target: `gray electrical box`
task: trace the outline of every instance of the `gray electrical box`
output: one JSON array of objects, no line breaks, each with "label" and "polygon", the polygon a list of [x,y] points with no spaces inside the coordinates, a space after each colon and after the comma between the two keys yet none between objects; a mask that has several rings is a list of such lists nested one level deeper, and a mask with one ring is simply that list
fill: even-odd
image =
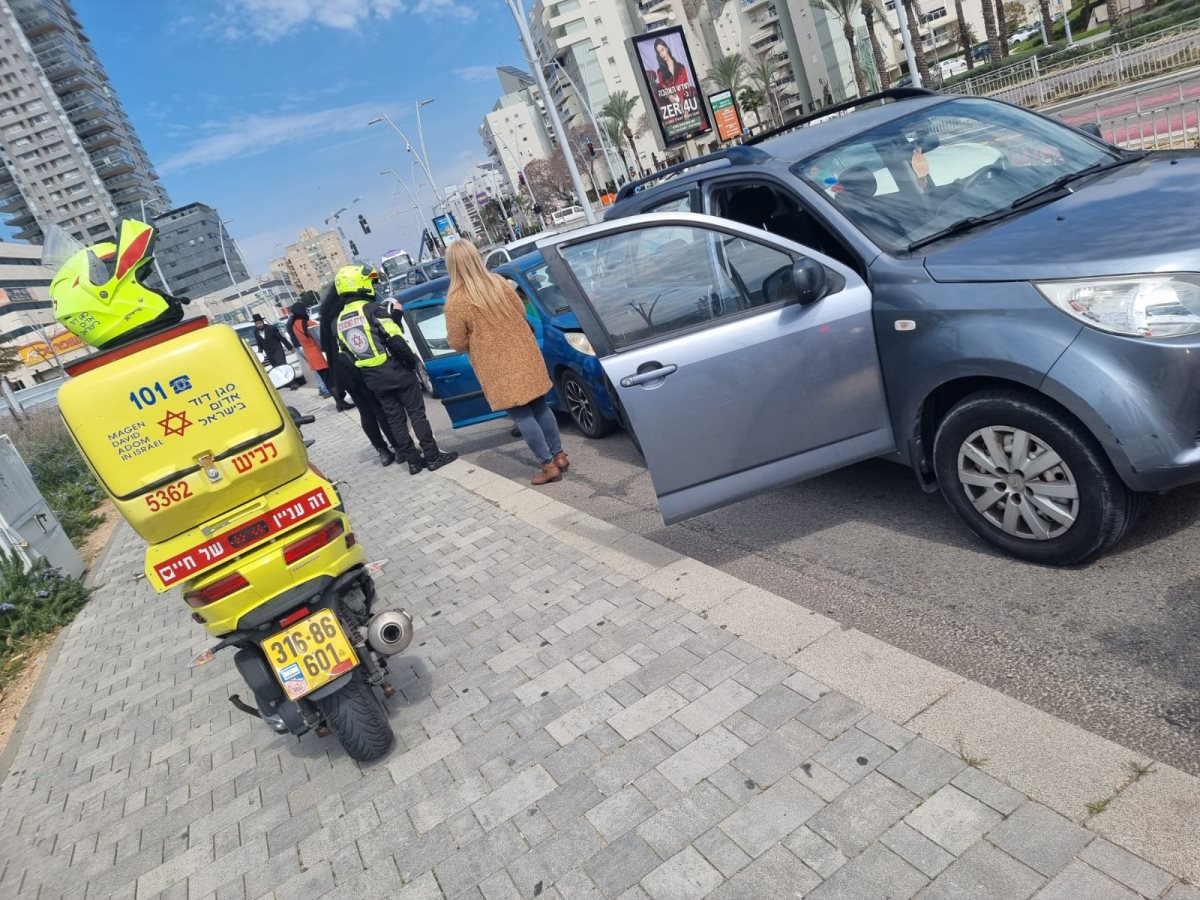
[{"label": "gray electrical box", "polygon": [[0,548],[9,553],[15,553],[28,564],[43,557],[65,574],[76,577],[82,576],[85,568],[83,561],[38,489],[28,468],[7,435],[0,435]]}]

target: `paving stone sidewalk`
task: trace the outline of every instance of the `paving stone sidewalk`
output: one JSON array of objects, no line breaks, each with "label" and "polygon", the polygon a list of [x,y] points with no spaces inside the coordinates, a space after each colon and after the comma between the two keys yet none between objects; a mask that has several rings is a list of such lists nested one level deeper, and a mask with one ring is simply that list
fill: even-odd
[{"label": "paving stone sidewalk", "polygon": [[186,663],[207,642],[176,595],[156,596],[140,577],[143,544],[123,525],[101,567],[96,597],[70,629],[0,793],[0,897],[7,898],[379,898],[414,900],[797,898],[860,900],[911,898],[1102,900],[1137,897],[1200,900],[1199,891],[935,745],[680,604],[439,475],[379,469],[350,419],[320,408],[312,454],[341,487],[357,533],[372,559],[388,560],[378,578],[382,596],[417,617],[417,640],[392,669],[398,692],[389,705],[398,745],[383,762],[360,767],[332,739],[279,737],[228,704],[230,693],[246,693],[228,656],[194,671]]}]

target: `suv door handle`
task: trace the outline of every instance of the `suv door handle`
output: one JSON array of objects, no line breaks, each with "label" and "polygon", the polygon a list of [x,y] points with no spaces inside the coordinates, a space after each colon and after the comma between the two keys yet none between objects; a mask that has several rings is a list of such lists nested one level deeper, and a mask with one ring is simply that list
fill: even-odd
[{"label": "suv door handle", "polygon": [[620,382],[621,386],[626,388],[662,379],[676,372],[678,367],[674,364],[663,365],[634,375],[622,378]]}]

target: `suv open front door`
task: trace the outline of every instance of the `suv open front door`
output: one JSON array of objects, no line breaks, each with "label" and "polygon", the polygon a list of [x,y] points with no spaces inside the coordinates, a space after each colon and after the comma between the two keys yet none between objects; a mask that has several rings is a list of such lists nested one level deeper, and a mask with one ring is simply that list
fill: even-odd
[{"label": "suv open front door", "polygon": [[[645,455],[664,520],[670,524],[746,497],[895,450],[875,341],[870,292],[860,278],[844,266],[792,242],[728,220],[690,213],[651,213],[599,224],[538,244],[598,355]],[[798,259],[820,275],[820,293],[805,292],[803,272],[793,273]]]}]

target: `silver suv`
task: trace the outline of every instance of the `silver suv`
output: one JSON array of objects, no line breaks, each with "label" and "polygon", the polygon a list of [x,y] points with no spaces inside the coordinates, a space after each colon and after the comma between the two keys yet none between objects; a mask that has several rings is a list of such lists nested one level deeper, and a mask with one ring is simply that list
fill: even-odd
[{"label": "silver suv", "polygon": [[986,99],[950,97],[909,89],[872,98],[874,105],[825,114],[821,122],[683,165],[624,189],[607,222],[538,243],[602,365],[619,409],[645,454],[665,521],[674,522],[769,489],[880,455],[909,465],[927,490],[939,490],[974,533],[1010,555],[1045,564],[1077,564],[1109,549],[1133,524],[1145,495],[1200,480],[1200,284],[1200,156],[1192,152],[1130,153],[1034,112]]}]

